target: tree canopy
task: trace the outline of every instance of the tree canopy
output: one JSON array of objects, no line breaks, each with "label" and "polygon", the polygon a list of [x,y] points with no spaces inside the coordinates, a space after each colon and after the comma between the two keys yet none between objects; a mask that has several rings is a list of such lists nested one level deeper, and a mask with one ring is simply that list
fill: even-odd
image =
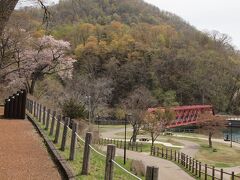
[{"label": "tree canopy", "polygon": [[[18,21],[20,28],[24,29],[34,36],[41,37],[45,34],[53,36],[56,39],[70,42],[73,55],[77,61],[74,65],[73,77],[72,81],[82,77],[86,79],[91,79],[91,83],[99,82],[103,79],[109,81],[110,87],[107,89],[112,91],[106,103],[109,108],[119,107],[123,99],[125,99],[137,89],[143,87],[147,89],[155,100],[153,106],[166,106],[200,104],[213,104],[217,111],[240,114],[239,102],[240,96],[239,70],[240,57],[239,52],[232,45],[229,37],[216,31],[208,32],[203,32],[199,31],[187,23],[181,18],[169,12],[161,11],[157,8],[148,4],[141,0],[123,0],[119,1],[111,0],[61,0],[58,4],[47,8],[51,13],[51,19],[47,30],[42,27],[42,9],[34,8],[26,8],[21,10],[15,11],[10,22]],[[25,17],[23,22],[20,17]]]}]

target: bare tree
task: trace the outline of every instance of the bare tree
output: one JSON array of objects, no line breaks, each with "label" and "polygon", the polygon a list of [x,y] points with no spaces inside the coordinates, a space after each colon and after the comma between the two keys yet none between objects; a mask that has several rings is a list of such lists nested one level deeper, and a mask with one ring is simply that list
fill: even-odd
[{"label": "bare tree", "polygon": [[68,98],[72,98],[78,101],[81,101],[87,108],[88,106],[88,110],[90,113],[90,120],[94,120],[97,114],[101,114],[101,110],[105,108],[107,105],[110,99],[111,99],[112,89],[111,85],[112,83],[111,79],[105,78],[89,78],[89,75],[84,75],[80,76],[75,76],[71,82],[67,85],[67,87],[66,91],[68,92],[67,97]]},{"label": "bare tree", "polygon": [[217,134],[220,133],[222,133],[224,128],[225,128],[226,124],[226,116],[225,118],[221,116],[216,116],[206,112],[207,113],[200,114],[198,117],[198,125],[199,129],[198,129],[200,133],[208,135],[208,140],[209,148],[211,148],[213,147],[212,142],[212,137]]},{"label": "bare tree", "polygon": [[148,107],[150,107],[154,102],[153,97],[152,97],[150,92],[147,88],[143,87],[140,87],[136,89],[124,100],[123,99],[122,105],[126,112],[131,114],[131,117],[128,119],[130,124],[132,125],[133,131],[132,136],[130,141],[135,143],[137,138],[137,136],[139,133],[139,131],[142,126],[144,122],[144,115]]},{"label": "bare tree", "polygon": [[15,7],[18,2],[18,0],[0,0],[0,26],[1,24],[0,29],[0,36],[1,36],[5,27],[7,22],[8,22],[9,18],[13,11]]},{"label": "bare tree", "polygon": [[[0,0],[0,36],[1,36],[5,27],[7,23],[19,0]],[[36,0],[40,5],[43,10],[44,10],[43,21],[48,23],[48,21],[50,16],[50,12],[49,12],[47,7],[44,5],[43,0]],[[32,0],[28,0],[30,1]]]}]

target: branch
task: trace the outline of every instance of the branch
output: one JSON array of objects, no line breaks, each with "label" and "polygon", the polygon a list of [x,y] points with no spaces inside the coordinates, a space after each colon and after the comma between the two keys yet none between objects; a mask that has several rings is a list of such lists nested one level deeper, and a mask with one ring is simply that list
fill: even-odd
[{"label": "branch", "polygon": [[51,15],[49,11],[48,10],[48,9],[44,4],[42,1],[43,0],[38,0],[39,3],[42,9],[44,10],[43,23],[46,23],[46,29],[48,27],[49,23],[50,15]]}]

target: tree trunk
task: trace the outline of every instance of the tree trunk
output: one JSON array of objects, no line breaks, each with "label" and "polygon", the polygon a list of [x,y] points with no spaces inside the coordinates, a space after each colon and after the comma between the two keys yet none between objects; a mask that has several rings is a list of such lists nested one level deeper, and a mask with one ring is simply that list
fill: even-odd
[{"label": "tree trunk", "polygon": [[15,7],[18,1],[19,0],[0,0],[0,36],[1,36],[6,25],[8,21],[10,16],[14,10]]},{"label": "tree trunk", "polygon": [[209,142],[209,148],[212,148],[212,132],[209,132],[209,138],[208,136]]},{"label": "tree trunk", "polygon": [[137,136],[137,132],[138,132],[136,128],[137,127],[133,127],[133,132],[132,136],[130,140],[132,143],[136,143]]},{"label": "tree trunk", "polygon": [[151,142],[153,148],[154,144],[154,134],[152,132],[151,134],[152,144]]},{"label": "tree trunk", "polygon": [[34,78],[31,83],[30,89],[29,90],[29,94],[33,95],[35,87],[36,81]]}]

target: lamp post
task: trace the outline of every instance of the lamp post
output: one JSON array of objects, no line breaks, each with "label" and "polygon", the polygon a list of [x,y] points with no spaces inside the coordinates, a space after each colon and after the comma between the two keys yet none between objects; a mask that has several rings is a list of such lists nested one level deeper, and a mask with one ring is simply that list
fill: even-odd
[{"label": "lamp post", "polygon": [[124,166],[126,163],[126,134],[127,122],[129,119],[128,118],[132,115],[130,114],[126,114],[125,117],[125,131],[124,144]]},{"label": "lamp post", "polygon": [[229,122],[230,130],[230,138],[231,144],[230,142],[230,147],[232,147],[232,122]]},{"label": "lamp post", "polygon": [[100,118],[99,120],[99,115],[97,115],[98,128],[98,132],[100,135],[99,126],[100,120],[99,122]]},{"label": "lamp post", "polygon": [[90,115],[91,111],[91,96],[86,96],[86,98],[88,101],[88,114],[89,118],[88,116],[89,124],[90,126],[91,120],[91,113]]}]

